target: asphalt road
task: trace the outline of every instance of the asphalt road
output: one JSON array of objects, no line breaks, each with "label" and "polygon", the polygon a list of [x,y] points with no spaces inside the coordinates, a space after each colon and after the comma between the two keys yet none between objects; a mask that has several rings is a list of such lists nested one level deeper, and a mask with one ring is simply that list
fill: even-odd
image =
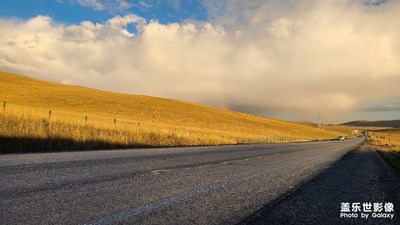
[{"label": "asphalt road", "polygon": [[[268,224],[333,224],[337,225],[346,224],[373,225],[377,224],[388,225],[400,225],[400,174],[392,169],[373,148],[371,145],[365,142],[357,149],[348,154],[341,160],[333,166],[299,188],[293,192],[263,207],[255,213],[243,220],[241,224],[261,225]],[[342,202],[347,202],[351,205],[359,203],[362,213],[369,216],[362,217],[360,212],[357,212],[358,217],[356,218],[341,215],[341,206]],[[384,205],[390,203],[394,205],[393,212],[388,213]],[[381,211],[375,210],[374,203],[382,204]],[[363,203],[372,203],[370,210],[364,208]],[[393,218],[387,217],[376,217],[382,213],[388,215],[393,214]],[[353,207],[350,213],[345,214],[353,214]]]},{"label": "asphalt road", "polygon": [[0,155],[0,224],[221,224],[254,223],[262,217],[262,209],[294,194],[311,180],[333,165],[350,151],[356,149],[364,139],[359,138],[354,140],[289,144],[274,144],[181,148],[170,148],[52,153],[5,155]]}]

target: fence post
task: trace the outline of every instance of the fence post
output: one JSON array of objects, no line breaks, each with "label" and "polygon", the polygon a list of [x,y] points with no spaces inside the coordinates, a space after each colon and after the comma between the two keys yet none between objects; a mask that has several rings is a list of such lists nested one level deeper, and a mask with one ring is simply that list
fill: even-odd
[{"label": "fence post", "polygon": [[52,111],[50,110],[49,109],[48,116],[49,121],[51,118]]},{"label": "fence post", "polygon": [[117,122],[116,118],[114,118],[114,127],[116,127],[116,124]]},{"label": "fence post", "polygon": [[3,112],[5,115],[6,107],[6,101],[4,99],[3,106]]},{"label": "fence post", "polygon": [[85,123],[87,126],[88,117],[86,114],[85,119]]}]

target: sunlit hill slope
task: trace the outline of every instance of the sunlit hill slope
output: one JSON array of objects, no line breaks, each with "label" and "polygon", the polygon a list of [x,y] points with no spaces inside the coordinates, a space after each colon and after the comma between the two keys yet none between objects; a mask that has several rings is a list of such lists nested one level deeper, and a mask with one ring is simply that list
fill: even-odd
[{"label": "sunlit hill slope", "polygon": [[0,142],[1,152],[88,149],[123,148],[144,146],[179,146],[225,144],[233,144],[245,142],[274,142],[305,141],[317,139],[328,139],[343,135],[343,131],[320,129],[310,126],[215,108],[176,100],[145,96],[115,93],[76,86],[58,84],[39,80],[5,72],[0,72],[0,98],[1,102],[0,121]]}]

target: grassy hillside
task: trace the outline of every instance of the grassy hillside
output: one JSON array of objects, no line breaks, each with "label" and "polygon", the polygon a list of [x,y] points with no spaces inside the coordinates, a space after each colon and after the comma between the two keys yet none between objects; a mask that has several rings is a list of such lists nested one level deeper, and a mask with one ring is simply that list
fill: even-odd
[{"label": "grassy hillside", "polygon": [[357,121],[353,121],[342,124],[343,125],[347,126],[362,127],[394,127],[392,128],[400,127],[400,120],[386,120],[372,121],[361,120]]},{"label": "grassy hillside", "polygon": [[[346,135],[347,130],[322,130],[308,125],[289,122],[199,105],[181,101],[138,95],[121,94],[75,86],[52,83],[0,71],[0,98],[1,102],[0,131],[0,145],[2,152],[65,149],[107,148],[143,146],[173,146],[223,144],[235,144],[239,142],[269,142],[302,141],[317,139],[329,139],[342,135]],[[6,108],[3,110],[4,100]]]}]

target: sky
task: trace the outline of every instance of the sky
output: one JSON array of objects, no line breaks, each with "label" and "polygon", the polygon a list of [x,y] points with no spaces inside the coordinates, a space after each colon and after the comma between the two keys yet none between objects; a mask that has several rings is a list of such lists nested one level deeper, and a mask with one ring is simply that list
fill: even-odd
[{"label": "sky", "polygon": [[321,110],[323,123],[338,123],[356,120],[400,119],[400,17],[400,0],[255,0],[249,1],[233,0],[32,0],[0,0],[0,70],[18,73],[45,80],[118,92],[178,99],[202,104],[293,121],[317,122],[317,111]]}]

